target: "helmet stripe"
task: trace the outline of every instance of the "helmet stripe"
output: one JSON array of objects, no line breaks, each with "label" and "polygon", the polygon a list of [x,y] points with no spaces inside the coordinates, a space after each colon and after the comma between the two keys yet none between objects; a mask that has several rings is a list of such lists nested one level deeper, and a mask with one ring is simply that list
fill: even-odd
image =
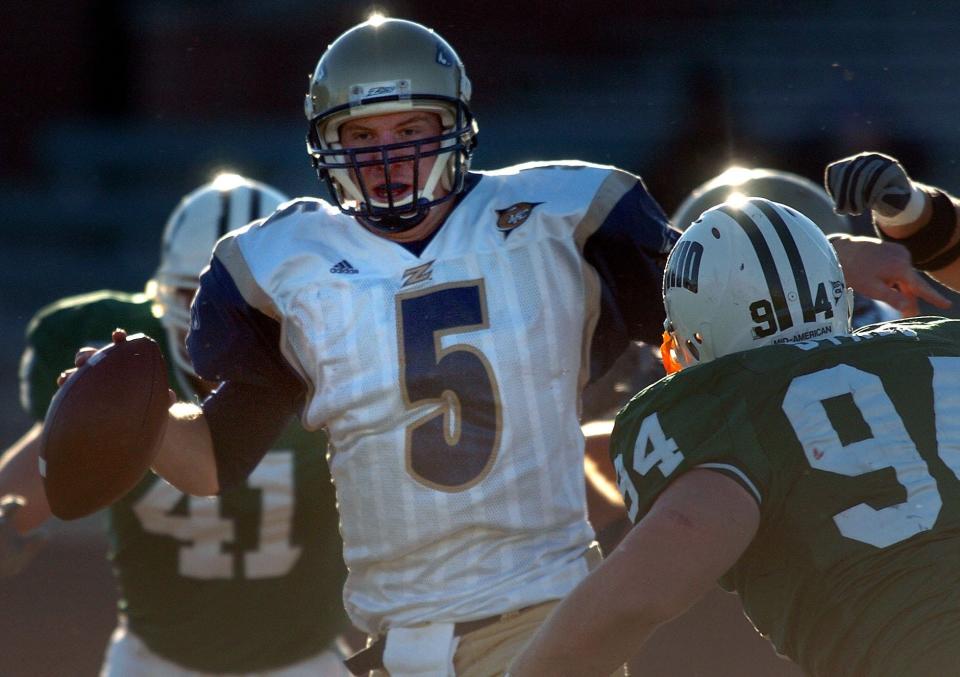
[{"label": "helmet stripe", "polygon": [[725,205],[717,208],[736,221],[748,237],[758,258],[768,289],[777,320],[777,325],[780,331],[786,330],[794,325],[787,302],[782,283],[771,251],[756,222],[747,214],[743,210]]},{"label": "helmet stripe", "polygon": [[218,233],[220,237],[226,234],[230,229],[231,195],[233,191],[222,191],[220,194],[220,212],[218,222]]},{"label": "helmet stripe", "polygon": [[262,217],[261,211],[262,191],[255,189],[251,191],[250,207],[247,222],[248,223]]},{"label": "helmet stripe", "polygon": [[794,275],[798,295],[801,305],[804,322],[816,322],[816,314],[804,263],[796,242],[789,228],[784,221],[779,211],[767,201],[752,201],[771,222],[779,237],[785,251]]}]

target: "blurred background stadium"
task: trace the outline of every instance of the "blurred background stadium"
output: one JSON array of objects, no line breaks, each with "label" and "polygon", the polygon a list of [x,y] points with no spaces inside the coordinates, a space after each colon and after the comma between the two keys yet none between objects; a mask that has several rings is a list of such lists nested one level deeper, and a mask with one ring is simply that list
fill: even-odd
[{"label": "blurred background stadium", "polygon": [[[161,226],[181,195],[225,168],[265,181],[294,196],[322,193],[304,151],[303,93],[317,58],[332,39],[373,11],[416,20],[437,29],[457,48],[475,87],[473,107],[482,129],[475,167],[486,169],[529,160],[573,158],[617,165],[641,174],[669,214],[689,190],[733,162],[792,170],[818,182],[826,162],[868,148],[898,156],[916,179],[960,190],[960,53],[955,3],[829,0],[799,2],[676,0],[669,2],[449,2],[398,0],[374,5],[353,0],[58,0],[0,2],[0,69],[7,94],[0,110],[0,338],[7,349],[0,357],[0,439],[6,447],[31,423],[18,405],[16,371],[26,323],[37,308],[62,296],[102,288],[137,290],[155,270]],[[112,620],[112,589],[96,527],[53,526],[58,537],[32,570],[0,585],[0,675],[95,674]],[[724,627],[733,612],[728,600],[712,596],[693,617],[662,633],[648,654],[655,675],[793,675],[745,628]]]}]

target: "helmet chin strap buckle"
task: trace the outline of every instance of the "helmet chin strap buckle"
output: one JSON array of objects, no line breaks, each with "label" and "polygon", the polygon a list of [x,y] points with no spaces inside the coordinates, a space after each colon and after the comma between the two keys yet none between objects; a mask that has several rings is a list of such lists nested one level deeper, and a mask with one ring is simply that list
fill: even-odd
[{"label": "helmet chin strap buckle", "polygon": [[378,215],[366,213],[357,214],[357,218],[370,228],[382,232],[392,234],[404,232],[414,228],[425,220],[430,211],[431,207],[423,204],[426,200],[422,200],[416,211],[409,216],[403,216],[395,212]]},{"label": "helmet chin strap buckle", "polygon": [[361,221],[369,228],[379,231],[392,234],[404,232],[413,228],[422,223],[428,213],[423,213],[408,219],[394,215],[383,216],[375,219],[369,216],[356,216]]}]

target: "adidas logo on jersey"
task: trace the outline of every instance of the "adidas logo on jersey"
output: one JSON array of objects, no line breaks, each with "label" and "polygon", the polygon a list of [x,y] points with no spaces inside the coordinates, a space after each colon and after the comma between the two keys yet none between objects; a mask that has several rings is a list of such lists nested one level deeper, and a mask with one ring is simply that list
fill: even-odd
[{"label": "adidas logo on jersey", "polygon": [[336,274],[357,274],[359,271],[355,268],[345,259],[340,261],[330,268],[329,272]]}]

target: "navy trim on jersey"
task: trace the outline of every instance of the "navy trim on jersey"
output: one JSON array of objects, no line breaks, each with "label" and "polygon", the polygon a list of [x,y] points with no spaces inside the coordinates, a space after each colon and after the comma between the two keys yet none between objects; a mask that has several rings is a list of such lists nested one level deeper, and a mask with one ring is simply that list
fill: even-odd
[{"label": "navy trim on jersey", "polygon": [[255,386],[234,381],[228,381],[205,399],[201,406],[210,431],[216,465],[219,494],[243,483],[273,446],[293,417],[297,407],[296,401],[291,402],[284,392],[268,387]]},{"label": "navy trim on jersey", "polygon": [[735,220],[746,233],[752,244],[762,269],[777,319],[777,326],[781,332],[794,325],[787,302],[786,296],[772,253],[759,228],[752,218],[742,210],[727,206],[720,206],[720,210]]},{"label": "navy trim on jersey", "polygon": [[622,197],[598,229],[586,241],[583,254],[587,262],[596,269],[601,279],[601,311],[592,342],[590,380],[595,380],[604,374],[632,340],[642,341],[653,346],[659,346],[665,317],[661,287],[667,254],[681,234],[670,227],[667,217],[640,181]]},{"label": "navy trim on jersey", "polygon": [[289,420],[302,406],[306,389],[299,377],[280,352],[280,324],[246,303],[223,264],[214,256],[209,267],[201,276],[199,289],[191,310],[192,320],[186,344],[196,373],[205,379],[223,384],[205,400],[202,406],[210,428],[221,491],[245,479],[268,450]]}]

